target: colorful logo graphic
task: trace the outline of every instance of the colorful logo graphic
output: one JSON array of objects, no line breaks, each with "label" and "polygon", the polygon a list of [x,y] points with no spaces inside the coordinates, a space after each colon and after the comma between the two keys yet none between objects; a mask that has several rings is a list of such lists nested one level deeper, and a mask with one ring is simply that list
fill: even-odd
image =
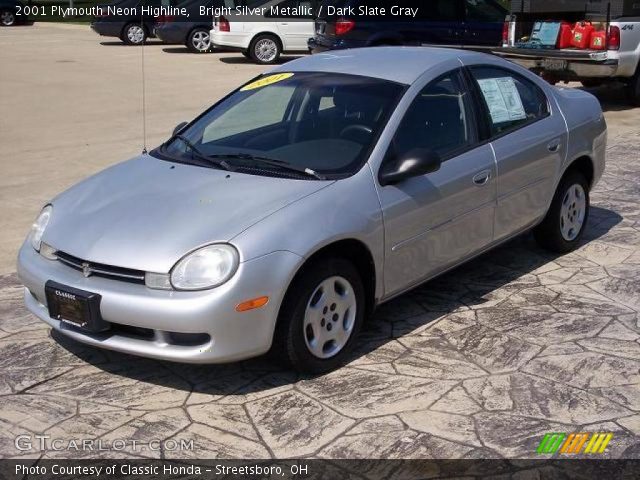
[{"label": "colorful logo graphic", "polygon": [[585,433],[586,432],[566,434],[567,433],[552,432],[544,435],[536,451],[537,454],[552,455],[559,451],[560,454],[603,454],[614,433],[607,432]]}]

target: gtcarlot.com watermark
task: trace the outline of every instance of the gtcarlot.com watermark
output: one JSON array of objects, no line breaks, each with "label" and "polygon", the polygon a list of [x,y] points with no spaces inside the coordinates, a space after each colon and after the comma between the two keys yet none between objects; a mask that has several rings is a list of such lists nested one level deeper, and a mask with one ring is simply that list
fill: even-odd
[{"label": "gtcarlot.com watermark", "polygon": [[114,439],[110,440],[94,439],[66,439],[56,438],[49,435],[27,434],[16,436],[14,443],[15,447],[18,451],[84,451],[128,451],[132,452],[139,451],[192,451],[194,448],[193,440],[175,439],[142,441],[133,439]]}]

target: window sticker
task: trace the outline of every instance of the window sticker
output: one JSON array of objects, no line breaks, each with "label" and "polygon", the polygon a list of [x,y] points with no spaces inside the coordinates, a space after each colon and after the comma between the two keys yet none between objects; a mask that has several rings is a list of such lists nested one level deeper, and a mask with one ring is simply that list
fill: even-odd
[{"label": "window sticker", "polygon": [[294,76],[294,73],[284,73],[280,74],[276,74],[267,76],[259,79],[241,88],[241,91],[247,91],[256,89],[260,88],[280,82]]},{"label": "window sticker", "polygon": [[514,121],[523,120],[527,118],[524,107],[515,83],[512,77],[502,77],[477,80],[487,103],[493,123],[498,124]]}]

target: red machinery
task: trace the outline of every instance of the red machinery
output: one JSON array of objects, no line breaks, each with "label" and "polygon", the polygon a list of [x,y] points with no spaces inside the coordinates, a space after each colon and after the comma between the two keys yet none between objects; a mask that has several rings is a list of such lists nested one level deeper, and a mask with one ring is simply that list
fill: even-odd
[{"label": "red machinery", "polygon": [[594,27],[592,23],[588,21],[583,21],[576,24],[573,31],[572,46],[581,49],[585,49],[589,47],[591,42],[591,37],[594,31]]},{"label": "red machinery", "polygon": [[573,30],[572,25],[568,22],[562,22],[560,27],[560,31],[557,44],[557,48],[560,49],[570,48],[572,46],[573,34]]}]

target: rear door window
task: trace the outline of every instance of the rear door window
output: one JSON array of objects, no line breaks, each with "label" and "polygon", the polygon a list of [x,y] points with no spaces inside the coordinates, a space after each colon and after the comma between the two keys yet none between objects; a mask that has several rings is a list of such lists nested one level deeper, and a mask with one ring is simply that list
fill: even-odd
[{"label": "rear door window", "polygon": [[526,124],[532,123],[549,115],[548,99],[542,90],[536,85],[522,76],[509,70],[496,67],[471,67],[471,73],[476,82],[486,109],[492,137],[517,129]]}]

